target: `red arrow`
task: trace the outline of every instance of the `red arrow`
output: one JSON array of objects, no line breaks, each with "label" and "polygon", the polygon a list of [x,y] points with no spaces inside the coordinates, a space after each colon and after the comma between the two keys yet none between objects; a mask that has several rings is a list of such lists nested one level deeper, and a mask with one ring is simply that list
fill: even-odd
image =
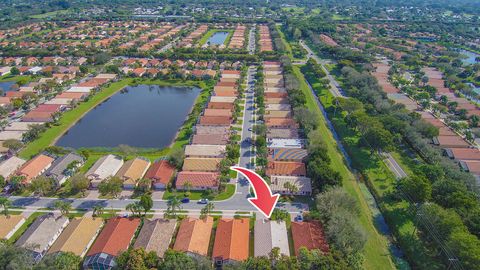
[{"label": "red arrow", "polygon": [[253,171],[242,167],[233,166],[229,169],[239,172],[244,175],[251,184],[255,194],[255,198],[248,198],[249,202],[259,210],[263,214],[269,219],[271,215],[280,195],[275,193],[273,196],[269,186],[263,178]]}]

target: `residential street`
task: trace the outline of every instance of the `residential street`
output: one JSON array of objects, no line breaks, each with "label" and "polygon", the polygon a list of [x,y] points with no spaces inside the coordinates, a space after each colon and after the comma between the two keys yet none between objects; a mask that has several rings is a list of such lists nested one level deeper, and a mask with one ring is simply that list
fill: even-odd
[{"label": "residential street", "polygon": [[[254,168],[250,161],[254,156],[251,143],[251,139],[254,135],[251,130],[254,124],[254,94],[253,90],[254,84],[254,78],[256,71],[256,67],[250,66],[247,75],[247,86],[245,94],[245,107],[241,137],[241,145],[239,166],[252,169]],[[226,200],[214,202],[215,206],[215,211],[224,211],[233,213],[237,211],[257,211],[247,200],[249,193],[249,183],[243,176],[239,176],[236,182],[236,192],[232,197]],[[84,209],[91,209],[96,205],[100,205],[108,209],[125,209],[125,206],[136,200],[128,199],[91,199],[84,198],[80,199],[64,199],[71,202],[73,208]],[[10,198],[14,207],[25,207],[30,210],[35,209],[42,209],[52,207],[55,201],[61,200],[57,198],[22,197],[12,196]],[[308,206],[301,203],[280,203],[276,206],[288,211],[293,214],[299,213],[308,209]],[[182,210],[198,212],[204,205],[192,200],[190,203],[182,204]],[[154,205],[152,210],[160,211],[167,209],[167,202],[164,200],[154,200]]]}]

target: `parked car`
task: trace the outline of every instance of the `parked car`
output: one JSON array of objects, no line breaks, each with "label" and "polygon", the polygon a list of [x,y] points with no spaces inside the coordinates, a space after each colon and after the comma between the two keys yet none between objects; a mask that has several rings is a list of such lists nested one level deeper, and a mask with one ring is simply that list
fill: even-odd
[{"label": "parked car", "polygon": [[190,201],[190,199],[186,197],[182,199],[181,202],[184,203],[189,203]]},{"label": "parked car", "polygon": [[197,202],[200,204],[208,204],[209,200],[205,198],[203,198]]},{"label": "parked car", "polygon": [[303,222],[304,218],[303,220],[303,215],[300,214],[295,217],[295,221],[299,222]]}]

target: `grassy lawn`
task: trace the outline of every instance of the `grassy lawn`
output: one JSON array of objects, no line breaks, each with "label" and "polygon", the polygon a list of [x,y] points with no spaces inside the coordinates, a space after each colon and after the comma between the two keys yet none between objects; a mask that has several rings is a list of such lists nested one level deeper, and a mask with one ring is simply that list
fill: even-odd
[{"label": "grassy lawn", "polygon": [[301,89],[307,99],[307,108],[318,115],[320,120],[318,128],[324,136],[328,152],[331,159],[331,166],[342,175],[343,183],[343,188],[356,200],[361,211],[359,219],[359,222],[367,233],[367,241],[363,251],[365,257],[364,266],[365,269],[394,269],[396,268],[393,262],[388,248],[389,244],[387,238],[383,235],[379,233],[374,224],[374,218],[370,210],[367,202],[363,196],[359,185],[353,174],[351,173],[338,149],[336,142],[332,134],[326,125],[326,121],[311,92],[299,67],[293,65],[293,71],[299,80]]},{"label": "grassy lawn", "polygon": [[8,74],[0,77],[0,82],[10,82],[15,81],[19,86],[24,85],[34,80],[34,77],[33,77],[29,75],[14,75]]},{"label": "grassy lawn", "polygon": [[[208,198],[209,200],[216,201],[225,200],[229,198],[234,195],[235,191],[235,185],[233,184],[227,184],[225,190],[214,197],[210,195],[204,191],[190,191],[190,196],[188,197],[192,200],[199,200],[203,198]],[[185,197],[186,192],[182,191],[170,191],[166,190],[163,195],[162,199],[167,200],[171,198],[176,195],[179,199]]]},{"label": "grassy lawn", "polygon": [[56,11],[48,12],[40,14],[37,14],[29,16],[30,18],[37,19],[44,19],[49,17],[53,17],[59,15],[68,13],[68,10],[58,10]]},{"label": "grassy lawn", "polygon": [[[410,205],[404,201],[400,201],[394,196],[396,181],[395,177],[378,155],[371,155],[370,151],[358,146],[359,134],[346,126],[344,115],[337,113],[334,117],[333,113],[329,113],[329,117],[342,141],[345,148],[352,160],[352,166],[363,173],[364,180],[375,197],[385,219],[396,238],[397,241],[410,260],[425,266],[440,267],[434,257],[435,255],[429,253],[417,235],[414,221],[415,217],[410,210]],[[412,167],[414,166],[413,161],[402,147],[391,153],[407,174],[413,174]],[[322,103],[328,112],[333,105],[333,97],[330,92],[322,88],[312,76],[308,76]],[[404,262],[398,262],[399,267],[403,268]]]},{"label": "grassy lawn", "polygon": [[[75,109],[65,112],[61,117],[57,124],[49,128],[34,141],[29,143],[19,154],[22,158],[28,159],[37,154],[47,147],[55,143],[56,140],[61,136],[74,124],[92,109],[114,94],[128,85],[141,84],[167,86],[175,85],[182,86],[197,86],[204,89],[198,97],[195,105],[200,102],[205,102],[208,98],[210,92],[205,90],[207,87],[205,82],[186,81],[176,80],[157,80],[141,79],[127,78],[116,82],[115,82],[104,88],[101,91],[90,97],[88,101],[80,103]],[[184,125],[178,135],[172,148],[181,147],[188,142],[189,136],[187,136],[188,130],[192,126],[196,119],[189,119]],[[160,150],[160,153],[150,152],[141,155],[150,158],[155,159],[159,157],[159,154],[166,154],[165,150]]]}]

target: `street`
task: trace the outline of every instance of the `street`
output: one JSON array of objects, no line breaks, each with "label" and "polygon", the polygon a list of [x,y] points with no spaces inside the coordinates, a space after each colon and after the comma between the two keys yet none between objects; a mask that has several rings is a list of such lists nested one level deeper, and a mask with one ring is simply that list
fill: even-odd
[{"label": "street", "polygon": [[[72,208],[77,209],[91,209],[98,204],[106,209],[118,209],[123,210],[129,204],[137,200],[129,199],[90,199],[86,198],[68,199],[64,199],[40,197],[23,197],[11,196],[10,199],[14,207],[24,207],[28,209],[37,209],[52,208],[56,200],[64,200],[72,203]],[[251,140],[255,134],[251,131],[254,124],[254,79],[256,71],[256,67],[250,66],[247,73],[247,87],[245,93],[245,105],[242,128],[239,166],[251,169],[254,169],[250,161],[255,155],[252,149]],[[236,189],[235,193],[231,198],[221,201],[214,201],[215,211],[231,211],[254,212],[256,210],[247,199],[249,195],[249,183],[243,176],[239,176],[236,181]],[[308,209],[308,206],[301,203],[280,203],[276,206],[288,211],[293,214],[297,214]],[[189,203],[182,204],[182,210],[196,212],[205,206],[192,199]],[[154,202],[152,210],[161,211],[167,209],[167,201],[163,200],[154,200]]]}]

